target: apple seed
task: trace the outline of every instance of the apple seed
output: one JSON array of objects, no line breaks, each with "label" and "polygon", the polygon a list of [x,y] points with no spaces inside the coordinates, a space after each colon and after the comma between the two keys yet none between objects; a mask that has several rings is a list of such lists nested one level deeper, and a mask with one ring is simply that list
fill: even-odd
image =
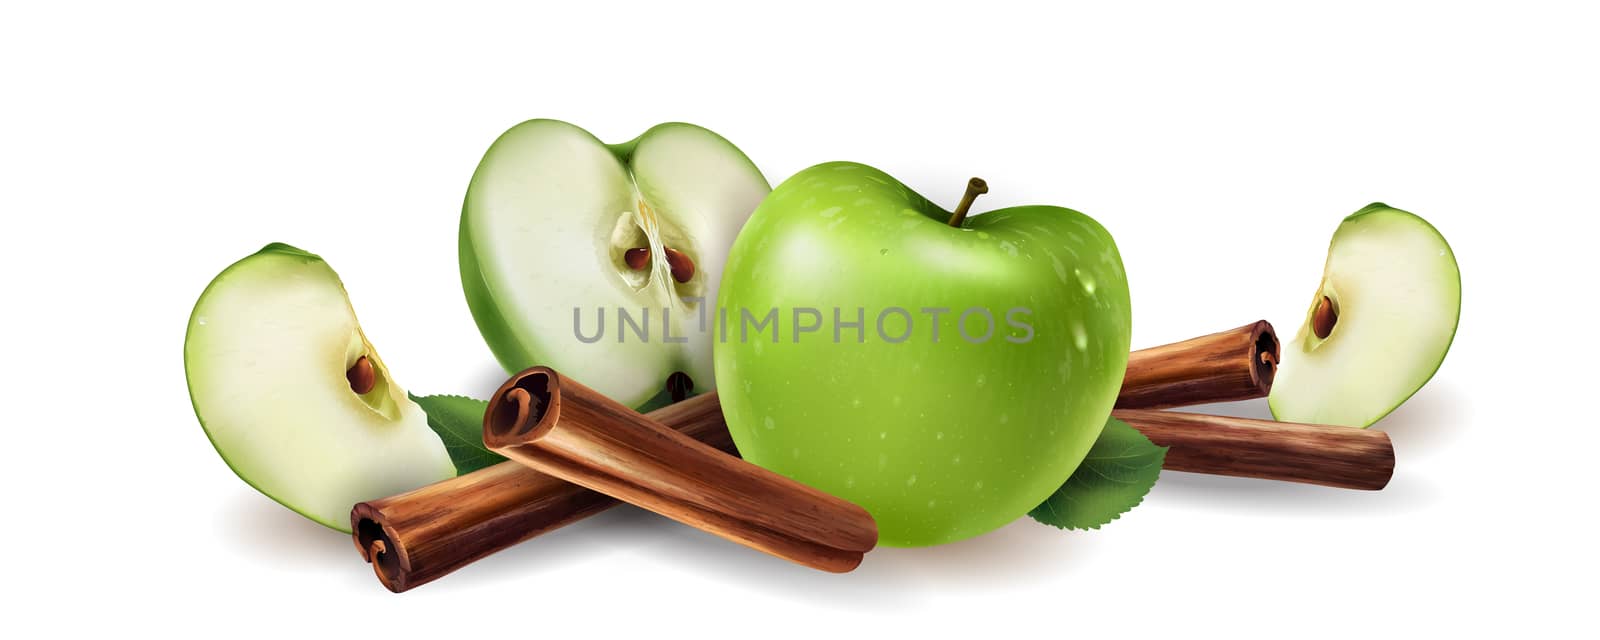
[{"label": "apple seed", "polygon": [[1338,315],[1331,300],[1328,296],[1323,295],[1312,315],[1312,329],[1317,338],[1326,339],[1331,333],[1337,322]]},{"label": "apple seed", "polygon": [[682,401],[688,396],[688,392],[693,388],[693,381],[685,372],[677,371],[668,376],[665,386],[671,398],[674,403]]},{"label": "apple seed", "polygon": [[645,269],[649,263],[650,255],[650,251],[648,247],[627,249],[623,255],[626,266],[635,271]]},{"label": "apple seed", "polygon": [[353,392],[360,396],[372,391],[376,383],[376,375],[374,367],[366,356],[361,356],[346,372],[347,380]]},{"label": "apple seed", "polygon": [[693,262],[687,255],[672,248],[664,248],[668,265],[673,278],[680,283],[687,283],[695,275],[695,266]]}]

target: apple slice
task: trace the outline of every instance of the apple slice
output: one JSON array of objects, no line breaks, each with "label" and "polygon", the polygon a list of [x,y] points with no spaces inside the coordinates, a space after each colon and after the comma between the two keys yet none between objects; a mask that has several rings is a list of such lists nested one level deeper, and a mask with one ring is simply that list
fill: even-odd
[{"label": "apple slice", "polygon": [[665,399],[670,377],[678,395],[714,389],[712,352],[715,300],[727,253],[746,219],[771,188],[755,165],[730,142],[703,128],[681,123],[659,124],[630,142],[609,146],[581,128],[554,120],[530,120],[508,130],[488,149],[469,185],[460,226],[460,268],[466,296],[481,333],[503,367],[510,373],[538,364],[554,367],[628,406],[649,407]]},{"label": "apple slice", "polygon": [[1436,373],[1453,341],[1460,314],[1461,287],[1459,270],[1453,252],[1442,235],[1431,225],[1414,214],[1375,202],[1346,218],[1332,238],[1323,278],[1298,335],[1283,347],[1284,354],[1268,402],[1275,417],[1282,421],[1365,427],[1375,423],[1417,392]]},{"label": "apple slice", "polygon": [[272,244],[227,268],[211,282],[196,304],[188,326],[184,350],[186,375],[196,415],[219,455],[242,480],[283,505],[323,525],[349,532],[351,507],[358,502],[388,496],[455,476],[455,469],[440,438],[428,427],[426,415],[391,378],[388,370],[362,332],[339,277],[320,257],[283,244]]}]

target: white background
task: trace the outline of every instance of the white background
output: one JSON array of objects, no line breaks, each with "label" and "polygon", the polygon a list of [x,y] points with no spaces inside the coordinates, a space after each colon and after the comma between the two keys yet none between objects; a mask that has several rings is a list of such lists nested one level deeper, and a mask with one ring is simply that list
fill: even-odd
[{"label": "white background", "polygon": [[[353,6],[266,4],[254,10],[195,5],[37,3],[0,10],[0,217],[4,399],[4,626],[55,633],[147,626],[166,633],[335,637],[540,637],[685,629],[734,636],[910,637],[1004,633],[1048,638],[1374,636],[1451,631],[1566,636],[1595,634],[1594,454],[1593,220],[1600,211],[1600,51],[1595,16],[1549,3],[1521,2],[1498,8],[1343,2],[1301,11],[1271,3],[1122,3],[1114,10],[1025,9],[978,2],[948,9],[856,3],[688,8],[563,5],[412,11],[387,3]],[[457,283],[455,232],[466,182],[485,148],[502,130],[529,117],[563,118],[619,142],[662,120],[710,126],[744,148],[774,183],[813,163],[844,158],[879,166],[949,207],[969,175],[986,176],[993,189],[979,208],[1049,202],[1089,212],[1115,233],[1134,288],[1136,346],[1149,346],[1266,318],[1292,336],[1320,274],[1328,237],[1343,216],[1376,199],[1425,215],[1450,239],[1464,272],[1465,307],[1455,347],[1434,382],[1380,426],[1394,438],[1400,466],[1386,491],[1370,493],[1169,473],[1138,509],[1100,531],[1064,533],[1026,521],[946,548],[875,550],[856,573],[831,576],[788,565],[631,508],[525,544],[403,596],[382,589],[346,537],[302,519],[249,490],[216,457],[190,410],[180,354],[186,319],[197,294],[222,267],[274,240],[322,253],[342,275],[366,329],[401,383],[416,392],[486,394],[503,377],[476,333]],[[1224,407],[1259,417],[1263,402]]]}]

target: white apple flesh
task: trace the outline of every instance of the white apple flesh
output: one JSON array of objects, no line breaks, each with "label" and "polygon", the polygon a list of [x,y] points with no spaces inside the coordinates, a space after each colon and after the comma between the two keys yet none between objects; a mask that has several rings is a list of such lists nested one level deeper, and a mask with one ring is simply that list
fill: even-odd
[{"label": "white apple flesh", "polygon": [[1284,345],[1284,353],[1268,401],[1275,418],[1284,421],[1366,427],[1378,421],[1416,393],[1436,373],[1452,343],[1460,315],[1461,286],[1459,268],[1446,240],[1433,226],[1414,214],[1375,202],[1345,219],[1332,238],[1321,284],[1314,295],[1303,326],[1292,341]]},{"label": "white apple flesh", "polygon": [[[662,398],[669,376],[686,373],[696,393],[713,389],[712,332],[700,332],[702,312],[709,328],[726,254],[746,219],[771,188],[754,164],[729,142],[708,130],[682,123],[659,124],[631,142],[609,146],[577,126],[553,120],[531,120],[509,129],[488,149],[469,186],[460,227],[460,258],[463,283],[472,312],[491,350],[509,373],[537,364],[551,366],[629,406],[640,407]],[[645,328],[646,339],[619,327],[619,309]]]},{"label": "white apple flesh", "polygon": [[216,450],[239,478],[285,506],[323,525],[349,532],[349,512],[356,502],[389,496],[454,476],[456,471],[439,437],[429,428],[425,414],[395,382],[362,331],[339,278],[321,258],[286,245],[273,244],[231,266],[214,279],[198,301],[189,322],[184,351],[187,380],[195,412]]}]

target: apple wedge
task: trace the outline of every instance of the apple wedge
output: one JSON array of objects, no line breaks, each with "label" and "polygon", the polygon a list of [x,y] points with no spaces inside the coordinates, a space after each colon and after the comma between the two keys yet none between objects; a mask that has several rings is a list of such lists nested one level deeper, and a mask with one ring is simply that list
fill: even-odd
[{"label": "apple wedge", "polygon": [[553,367],[627,405],[648,408],[664,401],[671,378],[679,396],[714,389],[712,357],[714,306],[727,253],[746,219],[771,188],[755,165],[731,143],[704,128],[682,123],[661,124],[626,143],[607,145],[577,126],[553,120],[530,120],[508,130],[488,149],[469,185],[461,219],[459,241],[461,277],[471,311],[488,345],[508,373],[539,364]]},{"label": "apple wedge", "polygon": [[242,480],[281,504],[321,524],[348,533],[352,504],[402,492],[456,475],[441,439],[429,428],[425,414],[397,384],[361,330],[340,279],[320,257],[283,244],[273,244],[227,268],[211,282],[195,306],[188,327],[184,349],[186,377],[196,415],[219,455]]},{"label": "apple wedge", "polygon": [[1297,336],[1284,346],[1282,358],[1268,402],[1275,417],[1283,421],[1365,427],[1374,424],[1416,393],[1438,370],[1453,341],[1460,315],[1461,287],[1459,268],[1449,244],[1433,226],[1413,214],[1375,202],[1346,218],[1332,237],[1323,277]]}]

